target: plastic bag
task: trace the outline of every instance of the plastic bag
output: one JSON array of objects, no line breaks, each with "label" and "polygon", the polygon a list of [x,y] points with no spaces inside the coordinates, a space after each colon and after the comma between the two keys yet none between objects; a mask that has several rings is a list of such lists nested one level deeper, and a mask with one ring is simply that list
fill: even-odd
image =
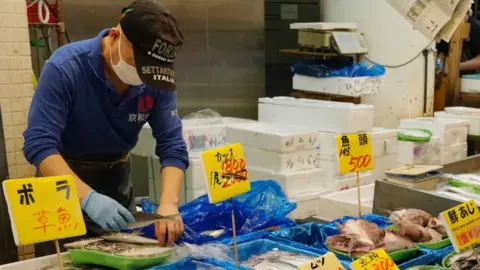
[{"label": "plastic bag", "polygon": [[385,69],[382,65],[375,64],[370,67],[368,62],[364,61],[350,65],[338,68],[336,67],[332,67],[329,63],[324,61],[304,60],[300,60],[295,64],[291,67],[291,71],[296,74],[308,76],[321,78],[334,77],[363,77],[367,76],[372,77],[377,77],[385,75]]},{"label": "plastic bag", "polygon": [[[285,217],[296,208],[296,203],[288,201],[284,193],[279,184],[271,180],[257,181],[251,183],[251,191],[233,198],[237,233],[237,240],[239,243],[262,237],[268,235],[269,231],[261,231],[273,227],[285,228],[295,226],[295,222]],[[232,243],[231,214],[231,202],[227,201],[216,204],[210,204],[206,194],[194,200],[179,207],[184,223],[184,235],[179,239],[178,243],[185,242],[199,244],[210,242],[220,242],[226,244]],[[142,199],[142,208],[144,212],[150,212],[155,213],[158,207],[158,204]],[[153,225],[140,229],[144,236],[155,238]],[[224,230],[216,237],[205,234],[208,231]]]},{"label": "plastic bag", "polygon": [[219,124],[223,123],[222,117],[219,113],[212,109],[208,108],[207,109],[203,109],[199,111],[190,113],[184,116],[182,120],[187,120],[185,123],[188,125],[193,125],[197,124],[198,125],[215,124]]}]

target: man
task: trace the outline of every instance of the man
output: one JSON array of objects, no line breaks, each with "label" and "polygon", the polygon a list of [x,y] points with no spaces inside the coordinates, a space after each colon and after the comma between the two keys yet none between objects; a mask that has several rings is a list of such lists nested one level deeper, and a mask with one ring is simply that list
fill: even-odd
[{"label": "man", "polygon": [[470,23],[470,37],[468,41],[466,39],[463,43],[462,61],[459,66],[460,71],[462,74],[466,74],[479,73],[480,69],[480,23],[475,18],[471,18]]},{"label": "man", "polygon": [[[183,223],[178,211],[178,196],[188,162],[188,156],[185,143],[182,138],[182,124],[177,114],[175,85],[174,60],[183,43],[183,37],[172,14],[165,8],[146,0],[137,0],[125,9],[118,26],[104,30],[95,38],[69,44],[58,49],[44,66],[31,105],[23,150],[27,160],[38,168],[39,173],[44,176],[69,175],[74,176],[89,235],[98,234],[98,226],[107,231],[119,231],[135,220],[130,212],[135,211],[133,191],[129,176],[129,163],[128,152],[136,145],[141,127],[148,121],[151,126],[157,142],[156,151],[162,165],[161,196],[158,214],[169,217],[155,224],[155,232],[160,244],[171,243],[183,234]],[[44,243],[36,246],[36,256],[55,253],[52,243]]]}]

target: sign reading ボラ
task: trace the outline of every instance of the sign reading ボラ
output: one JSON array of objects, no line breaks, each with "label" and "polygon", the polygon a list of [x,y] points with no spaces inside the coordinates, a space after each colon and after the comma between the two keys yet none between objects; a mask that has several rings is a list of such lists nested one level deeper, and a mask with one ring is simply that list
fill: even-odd
[{"label": "sign reading \u30dc\u30e9", "polygon": [[3,185],[3,189],[7,204],[12,225],[12,231],[16,245],[24,245],[84,235],[86,234],[86,229],[73,177],[69,175],[65,176],[4,180]]}]

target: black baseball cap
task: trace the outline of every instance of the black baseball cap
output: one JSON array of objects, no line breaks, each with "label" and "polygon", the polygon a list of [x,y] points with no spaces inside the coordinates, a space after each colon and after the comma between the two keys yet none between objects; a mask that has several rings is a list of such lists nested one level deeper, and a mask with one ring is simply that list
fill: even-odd
[{"label": "black baseball cap", "polygon": [[151,87],[168,90],[176,90],[174,64],[176,56],[182,47],[184,38],[177,24],[176,20],[173,16],[164,6],[148,0],[138,0],[122,10],[123,15],[120,20],[120,25],[124,33],[133,46],[135,63],[138,75],[145,84]]}]

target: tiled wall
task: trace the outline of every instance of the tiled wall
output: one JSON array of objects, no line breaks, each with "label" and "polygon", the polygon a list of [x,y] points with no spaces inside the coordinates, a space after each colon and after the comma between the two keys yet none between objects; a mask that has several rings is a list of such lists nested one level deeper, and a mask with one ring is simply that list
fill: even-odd
[{"label": "tiled wall", "polygon": [[[26,127],[26,121],[33,93],[32,70],[29,36],[25,0],[0,0],[0,99],[5,137],[9,174],[10,178],[16,178],[29,176],[33,176],[35,171],[34,167],[29,165],[25,159],[22,151],[23,141],[23,132]],[[26,246],[24,247],[19,247],[19,260],[34,258],[34,251],[33,246]]]},{"label": "tiled wall", "polygon": [[24,0],[0,0],[0,103],[2,111],[8,165],[10,178],[16,178],[30,176],[34,175],[35,169],[27,163],[22,152],[23,140],[23,132],[26,127],[26,122],[29,108],[34,90],[32,80],[32,69],[28,27],[26,12],[26,5]]}]

